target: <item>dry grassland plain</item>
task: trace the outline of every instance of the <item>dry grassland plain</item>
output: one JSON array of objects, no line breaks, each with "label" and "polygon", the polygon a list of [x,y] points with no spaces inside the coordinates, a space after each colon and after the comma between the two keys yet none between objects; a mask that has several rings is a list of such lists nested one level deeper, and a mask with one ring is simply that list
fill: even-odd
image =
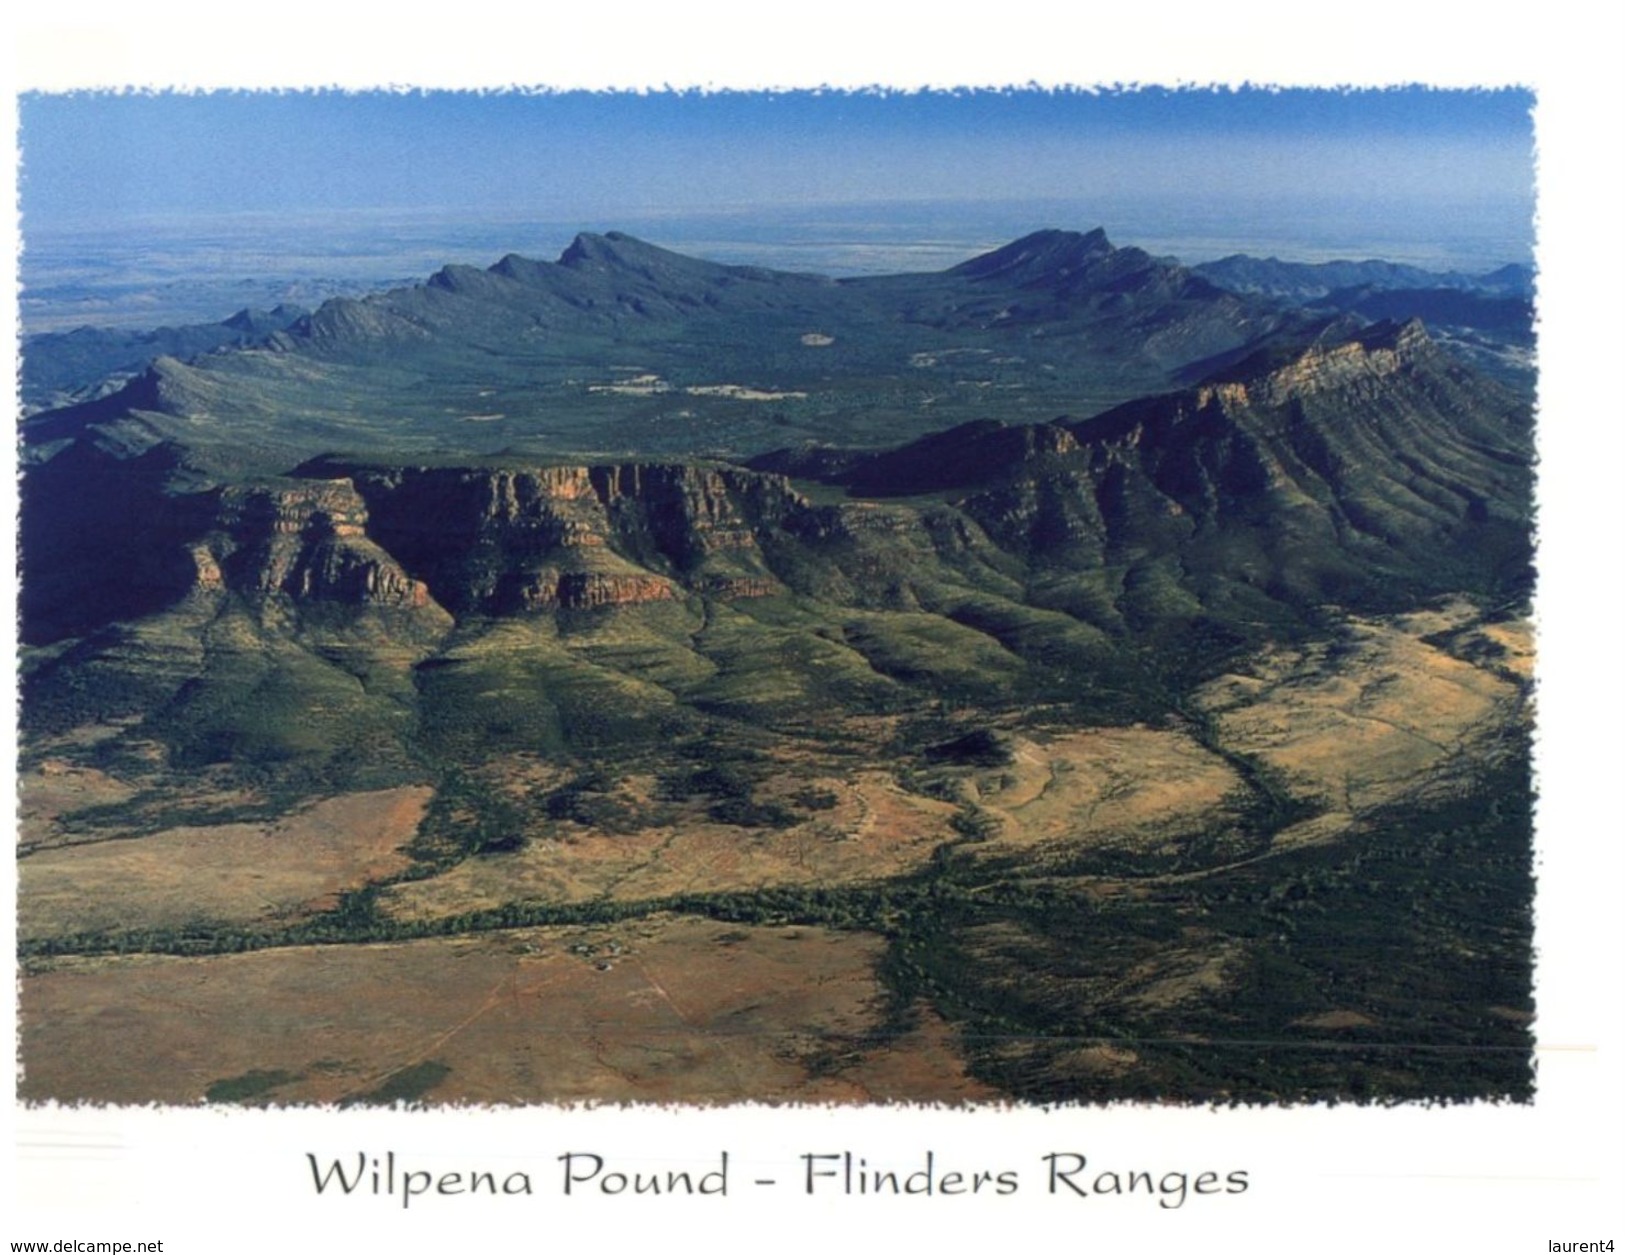
[{"label": "dry grassland plain", "polygon": [[[741,1099],[810,1102],[946,1101],[994,1098],[995,1093],[966,1076],[939,1021],[929,1015],[906,1037],[872,1045],[865,1039],[879,1024],[883,992],[873,974],[877,938],[813,928],[732,927],[701,920],[655,917],[609,928],[527,929],[402,944],[294,948],[205,959],[146,956],[62,960],[26,982],[22,1002],[23,1048],[31,1063],[21,1091],[24,1098],[69,1097],[99,1102],[194,1103],[220,1091],[277,1103],[338,1103],[376,1096],[395,1078],[417,1078],[408,1096],[443,1103],[509,1104],[586,1101],[721,1102]],[[86,1049],[87,1043],[112,1041],[119,1049]]]},{"label": "dry grassland plain", "polygon": [[[169,828],[121,839],[64,845],[61,826],[78,809],[127,801],[136,785],[99,772],[43,764],[25,777],[20,932],[24,941],[99,930],[298,920],[332,908],[340,893],[393,877],[377,901],[383,918],[423,923],[515,903],[649,902],[679,894],[872,884],[926,867],[969,803],[988,821],[969,858],[1059,857],[1081,849],[1155,850],[1176,845],[1234,807],[1245,788],[1236,755],[1264,764],[1321,812],[1280,832],[1261,858],[1311,844],[1358,840],[1373,807],[1448,791],[1526,718],[1529,630],[1518,622],[1481,623],[1463,603],[1422,614],[1350,621],[1336,640],[1262,652],[1198,692],[1219,739],[1209,748],[1183,724],[1014,731],[1006,764],[959,771],[960,801],[924,795],[877,762],[844,774],[788,773],[764,786],[759,801],[813,785],[834,800],[788,827],[749,829],[693,817],[623,833],[569,821],[538,826],[517,851],[467,859],[421,879],[399,879],[432,792],[420,786],[331,797],[272,821]],[[999,1092],[971,1076],[954,1030],[923,1002],[899,1022],[878,971],[885,940],[865,930],[727,923],[651,910],[610,925],[502,929],[395,943],[293,946],[205,957],[126,955],[30,958],[24,965],[20,1002],[24,1100],[321,1103],[402,1099],[457,1103],[997,1100]],[[1098,999],[1164,1008],[1226,988],[1235,978],[1235,950],[1195,938],[1127,971]],[[1134,1065],[1132,1048],[1087,1042],[1060,1059],[1079,1074],[1113,1077]],[[1301,1021],[1330,1034],[1359,1030],[1365,1018],[1349,1009]],[[1068,891],[1142,893],[1150,881],[1095,879]],[[653,781],[619,782],[632,801],[648,798]]]},{"label": "dry grassland plain", "polygon": [[202,920],[229,923],[251,923],[295,918],[332,908],[339,892],[403,869],[410,861],[401,849],[413,836],[432,791],[410,787],[340,796],[315,803],[277,821],[168,829],[141,837],[107,839],[40,850],[19,863],[19,935],[25,938],[129,928],[167,928]]}]

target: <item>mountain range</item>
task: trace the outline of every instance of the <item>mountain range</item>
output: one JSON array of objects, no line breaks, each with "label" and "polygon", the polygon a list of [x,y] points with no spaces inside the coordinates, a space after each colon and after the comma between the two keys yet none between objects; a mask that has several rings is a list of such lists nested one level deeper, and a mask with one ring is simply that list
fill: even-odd
[{"label": "mountain range", "polygon": [[507,256],[487,269],[448,266],[418,285],[361,299],[334,299],[258,347],[181,360],[163,356],[121,393],[33,420],[26,439],[41,452],[90,431],[105,443],[147,447],[170,439],[223,472],[281,472],[316,452],[386,448],[436,454],[577,451],[748,456],[802,438],[891,443],[975,417],[994,404],[1007,417],[1045,419],[1065,410],[1090,412],[1168,384],[1178,369],[1305,320],[1274,302],[1238,297],[1138,249],[1114,247],[1099,233],[1041,232],[947,272],[838,280],[693,260],[621,235],[582,235],[553,263]]},{"label": "mountain range", "polygon": [[[778,589],[862,588],[857,601],[914,603],[916,594],[841,570],[857,506],[810,504],[791,482],[824,483],[858,499],[934,498],[907,506],[921,557],[962,568],[978,548],[977,578],[1003,584],[1018,567],[1016,601],[1037,599],[1108,632],[1146,618],[1210,615],[1214,599],[1306,605],[1399,587],[1424,589],[1515,578],[1527,523],[1527,423],[1518,399],[1437,349],[1419,323],[1369,325],[1262,310],[1140,250],[1114,248],[1096,233],[1040,232],[940,274],[840,281],[693,261],[617,235],[580,237],[555,264],[505,258],[487,271],[447,267],[421,286],[360,301],[334,300],[257,347],[156,364],[117,393],[25,422],[24,638],[44,644],[186,600],[205,571],[227,570],[267,543],[253,528],[308,535],[319,550],[292,559],[304,583],[255,567],[239,590],[372,604],[378,580],[458,615],[548,601],[525,582],[591,574],[601,597],[624,587],[701,592],[712,577]],[[1162,381],[1197,380],[1079,418],[1055,417],[1080,379]],[[640,499],[640,534],[614,532],[607,488],[633,473],[668,496],[664,507]],[[432,402],[501,376],[510,392],[486,403],[528,416],[436,414]],[[554,480],[599,511],[591,524],[540,523]],[[739,441],[734,468],[690,462],[723,422]],[[471,555],[444,552],[452,537],[481,557],[482,593],[452,571]],[[436,527],[434,556],[390,522],[397,517]],[[909,438],[884,450],[834,446],[828,437],[855,433],[868,445]],[[503,518],[527,529],[521,543],[495,536]],[[702,534],[722,518],[735,520],[724,541]],[[348,493],[337,514],[310,499]],[[524,507],[494,503],[528,484]],[[799,576],[772,567],[787,546]],[[1010,421],[1043,405],[1044,422]],[[784,445],[817,423],[817,440]]]},{"label": "mountain range", "polygon": [[[711,820],[751,830],[802,823],[774,791],[769,763],[808,762],[837,775],[889,754],[900,789],[934,789],[960,811],[949,843],[985,840],[973,770],[1007,761],[1007,738],[1083,728],[1171,728],[1207,747],[1239,781],[1197,853],[1174,840],[1156,873],[1264,856],[1277,834],[1329,802],[1296,796],[1258,756],[1227,746],[1199,696],[1247,659],[1288,647],[1354,651],[1349,623],[1455,600],[1503,618],[1525,603],[1531,578],[1531,425],[1528,399],[1438,343],[1417,318],[1381,319],[1226,290],[1209,277],[1092,233],[1041,231],[940,273],[840,280],[691,260],[619,234],[581,236],[553,263],[508,256],[487,269],[447,267],[413,288],[326,304],[247,344],[153,365],[108,395],[25,419],[21,530],[25,761],[71,761],[129,783],[129,800],[99,821],[140,829],[179,814],[204,823],[226,796],[276,810],[354,790],[428,786],[468,808],[467,832],[540,760],[600,782],[540,796],[532,820],[503,809],[501,841],[419,837],[423,877],[598,816],[655,813],[601,780],[654,778],[669,800],[705,794]],[[1078,1078],[1052,1059],[1025,1083],[983,1059],[1017,1093],[1062,1092]],[[331,923],[352,941],[394,928],[369,905]],[[864,927],[893,928],[899,959],[924,937],[867,900]],[[975,858],[972,894],[1011,874],[997,842]],[[929,915],[944,947],[967,946],[974,912]],[[1027,904],[1008,919],[1053,940],[1052,906]],[[357,886],[354,910],[400,888]]]},{"label": "mountain range", "polygon": [[[1527,349],[1532,340],[1533,275],[1528,268],[1512,264],[1482,275],[1434,271],[1382,261],[1302,263],[1237,255],[1185,268],[1167,258],[1175,284],[1199,277],[1225,291],[1290,307],[1353,311],[1369,319],[1422,317],[1432,329],[1486,333],[1494,344]],[[244,309],[224,320],[141,331],[90,326],[26,337],[21,382],[26,412],[58,408],[116,388],[163,356],[184,360],[224,347],[262,346],[274,332],[288,330],[310,311],[286,302],[269,311]],[[1118,254],[1114,264],[1134,271],[1149,259],[1137,250],[1113,250],[1099,231],[1087,236],[1055,231],[1036,233],[1011,247],[955,268],[955,272],[1018,281],[1016,267],[1027,269],[1030,289],[1053,282],[1100,283],[1104,276],[1095,257],[1093,270],[1079,271],[1074,263],[1088,259],[1089,252]],[[594,265],[614,266],[618,249],[635,262],[637,249],[644,249],[646,279],[665,268],[667,288],[681,292],[683,272],[707,291],[702,300],[716,301],[719,287],[706,265],[613,233],[608,237],[584,237],[560,261],[580,279]],[[507,276],[559,279],[559,269],[511,255],[492,270]],[[472,282],[473,267],[453,267],[438,277],[448,286]],[[577,286],[574,311],[605,300],[605,293],[586,293]],[[1526,363],[1511,372],[1510,381],[1528,386]],[[734,270],[768,280],[772,272],[742,266]],[[621,293],[636,301],[645,295]]]},{"label": "mountain range", "polygon": [[1455,271],[1441,272],[1376,259],[1311,263],[1283,261],[1274,257],[1263,259],[1238,254],[1196,265],[1193,270],[1230,291],[1285,297],[1303,303],[1343,289],[1408,290],[1441,289],[1472,292],[1491,296],[1528,298],[1534,296],[1534,274],[1525,266],[1511,263],[1480,275]]},{"label": "mountain range", "polygon": [[43,333],[25,338],[19,383],[25,413],[64,407],[85,398],[86,391],[103,396],[147,369],[159,357],[186,359],[227,347],[243,347],[264,342],[273,332],[288,328],[310,312],[302,307],[284,303],[266,312],[245,308],[219,322],[134,331],[84,326],[65,332]]}]

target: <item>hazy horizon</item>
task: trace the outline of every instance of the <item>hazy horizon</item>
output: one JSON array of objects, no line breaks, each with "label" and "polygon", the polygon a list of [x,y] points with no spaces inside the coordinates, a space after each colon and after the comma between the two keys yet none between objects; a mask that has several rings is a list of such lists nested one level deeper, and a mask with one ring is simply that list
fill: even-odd
[{"label": "hazy horizon", "polygon": [[1428,240],[1365,233],[1360,222],[1300,221],[1296,235],[1270,234],[1261,229],[1143,210],[1127,231],[1116,225],[1134,216],[1093,213],[1085,206],[1029,203],[1002,207],[912,206],[907,213],[881,206],[822,206],[822,214],[756,208],[728,213],[605,218],[601,221],[540,221],[521,216],[454,211],[348,210],[311,215],[233,214],[148,216],[97,229],[39,229],[28,236],[20,259],[20,310],[24,333],[65,330],[84,325],[136,328],[223,318],[242,308],[265,308],[283,301],[303,304],[421,281],[445,264],[490,265],[508,252],[553,261],[579,232],[624,231],[652,243],[709,260],[844,277],[914,270],[941,270],[1037,229],[1105,230],[1113,243],[1196,264],[1236,253],[1306,262],[1379,258],[1433,269],[1483,273],[1512,261],[1529,263],[1528,249],[1497,248],[1493,238],[1447,250]]},{"label": "hazy horizon", "polygon": [[1533,258],[1533,142],[1529,92],[1409,90],[839,93],[115,93],[27,94],[20,98],[21,313],[28,331],[99,322],[134,326],[151,317],[222,317],[281,292],[312,298],[422,279],[447,262],[488,265],[510,251],[550,260],[580,231],[619,231],[713,260],[844,275],[945,267],[1038,228],[1105,229],[1113,242],[1196,263],[1237,252],[1305,261],[1373,258],[1477,272]]}]

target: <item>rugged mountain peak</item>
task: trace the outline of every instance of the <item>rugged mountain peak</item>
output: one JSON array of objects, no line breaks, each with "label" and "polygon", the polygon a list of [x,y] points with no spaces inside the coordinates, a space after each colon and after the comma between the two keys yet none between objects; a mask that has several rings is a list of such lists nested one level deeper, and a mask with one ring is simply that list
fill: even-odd
[{"label": "rugged mountain peak", "polygon": [[1048,277],[1064,277],[1076,270],[1110,256],[1115,250],[1101,227],[1086,233],[1049,229],[1034,232],[997,249],[952,268],[949,273],[976,279],[1001,278],[1018,282],[1027,282]]},{"label": "rugged mountain peak", "polygon": [[489,272],[467,264],[452,263],[444,266],[430,276],[426,282],[427,286],[454,292],[472,290],[478,293],[480,284],[488,279]]},{"label": "rugged mountain peak", "polygon": [[1436,357],[1436,348],[1419,318],[1400,323],[1383,322],[1359,329],[1349,317],[1332,320],[1309,337],[1298,336],[1281,338],[1200,382],[1198,396],[1279,405],[1310,392],[1347,386],[1358,380],[1372,381],[1413,366],[1422,359]]},{"label": "rugged mountain peak", "polygon": [[508,253],[490,267],[490,272],[501,277],[523,281],[533,279],[547,264],[523,256],[517,253]]},{"label": "rugged mountain peak", "polygon": [[[287,349],[302,341],[317,347],[341,347],[347,344],[388,341],[417,344],[431,338],[431,331],[393,309],[386,295],[358,299],[345,297],[332,298],[322,304],[314,314],[293,324],[286,338],[272,337],[268,342],[271,348]],[[437,277],[445,276],[451,268],[447,267]]]},{"label": "rugged mountain peak", "polygon": [[269,311],[261,311],[250,308],[243,308],[223,321],[221,325],[241,334],[261,335],[286,328],[307,315],[309,311],[300,306],[281,302]]},{"label": "rugged mountain peak", "polygon": [[616,268],[646,270],[651,267],[668,268],[676,266],[691,267],[704,264],[684,256],[645,242],[617,230],[604,234],[580,233],[560,256],[558,264],[573,269],[593,269]]},{"label": "rugged mountain peak", "polygon": [[1530,267],[1521,264],[1511,263],[1480,276],[1480,281],[1484,286],[1495,290],[1528,297],[1534,295],[1534,273]]},{"label": "rugged mountain peak", "polygon": [[1414,357],[1417,352],[1431,351],[1433,344],[1421,319],[1413,317],[1402,322],[1384,321],[1364,330],[1358,338],[1361,344],[1369,351],[1390,351],[1403,356]]}]

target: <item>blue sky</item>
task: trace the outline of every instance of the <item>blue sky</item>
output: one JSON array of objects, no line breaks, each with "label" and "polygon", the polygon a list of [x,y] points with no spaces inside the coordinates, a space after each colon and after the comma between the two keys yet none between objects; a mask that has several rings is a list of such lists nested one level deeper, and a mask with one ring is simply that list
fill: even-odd
[{"label": "blue sky", "polygon": [[756,94],[280,93],[24,95],[20,104],[24,231],[74,223],[100,224],[137,215],[364,208],[468,210],[588,219],[774,205],[923,200],[1178,200],[1220,216],[1267,212],[1271,205],[1369,205],[1375,215],[1420,215],[1446,229],[1452,216],[1489,210],[1527,219],[1532,203],[1530,96],[1523,92],[1414,91],[1152,91],[1117,93]]}]

